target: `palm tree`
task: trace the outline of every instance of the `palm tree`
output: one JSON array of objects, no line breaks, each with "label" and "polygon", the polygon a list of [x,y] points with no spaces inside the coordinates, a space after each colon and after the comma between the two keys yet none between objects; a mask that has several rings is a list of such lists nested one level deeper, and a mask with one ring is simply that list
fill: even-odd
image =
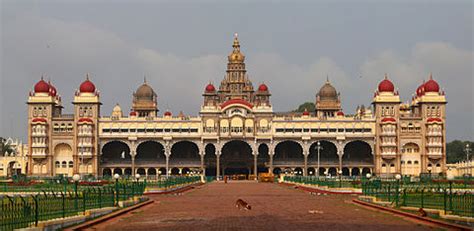
[{"label": "palm tree", "polygon": [[0,156],[4,156],[6,152],[10,153],[14,152],[13,147],[5,142],[8,140],[4,139],[6,138],[0,137]]}]

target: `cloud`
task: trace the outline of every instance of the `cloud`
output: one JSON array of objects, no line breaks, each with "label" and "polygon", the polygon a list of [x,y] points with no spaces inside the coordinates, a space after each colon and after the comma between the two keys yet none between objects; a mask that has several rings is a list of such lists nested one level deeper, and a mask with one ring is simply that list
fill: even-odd
[{"label": "cloud", "polygon": [[[108,115],[116,103],[120,103],[125,112],[130,108],[132,92],[142,83],[144,75],[158,94],[158,103],[161,110],[171,109],[175,113],[182,111],[188,114],[197,114],[202,102],[201,95],[206,84],[211,80],[217,86],[225,75],[227,53],[219,54],[206,54],[188,57],[163,53],[145,46],[128,41],[114,33],[86,23],[65,21],[29,12],[16,15],[16,19],[3,22],[2,45],[2,106],[9,109],[1,111],[1,135],[26,137],[26,100],[28,92],[43,73],[50,77],[63,97],[63,102],[67,112],[72,110],[71,102],[74,91],[84,79],[85,73],[90,72],[94,83],[101,92],[101,99],[103,103],[102,115]],[[472,67],[473,53],[444,42],[423,42],[414,45],[408,54],[402,54],[390,49],[384,50],[360,63],[360,77],[350,73],[333,58],[328,56],[317,58],[305,65],[296,64],[286,59],[284,55],[272,52],[247,52],[247,68],[249,76],[256,88],[260,82],[264,82],[269,86],[275,111],[293,110],[299,104],[306,101],[314,101],[315,95],[328,76],[331,82],[341,93],[344,111],[351,114],[359,104],[369,105],[375,88],[386,72],[400,90],[403,99],[408,99],[423,79],[432,71],[435,78],[446,91],[449,102],[448,107],[448,135],[451,139],[460,137],[472,139],[473,123]]]}]

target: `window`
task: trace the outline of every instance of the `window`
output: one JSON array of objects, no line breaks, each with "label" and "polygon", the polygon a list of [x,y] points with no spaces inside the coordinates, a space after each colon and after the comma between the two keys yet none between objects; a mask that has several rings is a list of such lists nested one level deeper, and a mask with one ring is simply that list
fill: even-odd
[{"label": "window", "polygon": [[58,168],[60,167],[60,162],[58,161],[55,162],[55,167]]},{"label": "window", "polygon": [[69,168],[73,168],[73,161],[69,161]]},{"label": "window", "polygon": [[415,163],[416,165],[420,163],[418,161],[414,161],[414,165]]},{"label": "window", "polygon": [[65,161],[63,161],[61,166],[62,168],[66,168],[67,166],[67,162]]}]

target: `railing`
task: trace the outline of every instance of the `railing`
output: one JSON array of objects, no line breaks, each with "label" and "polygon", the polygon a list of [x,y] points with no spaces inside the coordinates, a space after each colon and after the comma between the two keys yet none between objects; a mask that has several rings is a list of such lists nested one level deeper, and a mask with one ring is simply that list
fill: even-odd
[{"label": "railing", "polygon": [[361,186],[361,181],[350,178],[330,178],[311,176],[285,176],[283,181],[302,184],[316,185],[319,186],[324,186],[332,188],[360,188]]},{"label": "railing", "polygon": [[102,187],[89,187],[78,190],[70,191],[46,191],[34,195],[10,196],[5,195],[0,197],[0,230],[10,230],[27,227],[34,225],[37,226],[39,221],[43,221],[58,218],[62,218],[76,215],[90,209],[109,207],[117,205],[119,201],[124,201],[143,194],[145,188],[145,184],[141,182],[118,182],[114,185],[109,185]]},{"label": "railing", "polygon": [[173,188],[191,184],[196,183],[201,181],[201,177],[199,176],[170,176],[168,177],[160,177],[156,180],[150,180],[146,182],[146,187],[149,188],[157,188],[167,190]]},{"label": "railing", "polygon": [[443,210],[447,213],[463,216],[474,217],[474,188],[462,188],[462,185],[456,185],[451,182],[447,184],[440,184],[432,183],[428,184],[422,183],[417,183],[405,184],[399,181],[391,182],[382,182],[377,180],[375,181],[368,181],[364,182],[362,187],[364,195],[373,196],[381,200],[389,202],[397,206],[403,206],[436,209]]}]

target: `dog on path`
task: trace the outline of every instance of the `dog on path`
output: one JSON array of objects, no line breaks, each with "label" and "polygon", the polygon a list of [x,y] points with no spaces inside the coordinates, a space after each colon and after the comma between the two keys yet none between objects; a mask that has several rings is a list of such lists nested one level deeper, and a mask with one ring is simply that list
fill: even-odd
[{"label": "dog on path", "polygon": [[235,205],[239,210],[242,209],[247,210],[251,210],[251,206],[248,203],[241,199],[238,199],[235,204]]}]

